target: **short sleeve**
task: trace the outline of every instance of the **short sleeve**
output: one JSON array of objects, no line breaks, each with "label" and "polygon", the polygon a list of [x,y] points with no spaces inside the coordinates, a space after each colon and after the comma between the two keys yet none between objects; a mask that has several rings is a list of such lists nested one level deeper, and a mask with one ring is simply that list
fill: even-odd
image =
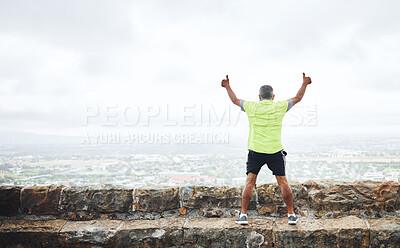
[{"label": "short sleeve", "polygon": [[286,112],[290,110],[292,108],[293,104],[293,103],[292,99],[288,99],[287,102],[288,100],[288,106]]},{"label": "short sleeve", "polygon": [[245,110],[243,106],[245,101],[241,99],[240,102],[240,107],[242,111],[246,111]]}]

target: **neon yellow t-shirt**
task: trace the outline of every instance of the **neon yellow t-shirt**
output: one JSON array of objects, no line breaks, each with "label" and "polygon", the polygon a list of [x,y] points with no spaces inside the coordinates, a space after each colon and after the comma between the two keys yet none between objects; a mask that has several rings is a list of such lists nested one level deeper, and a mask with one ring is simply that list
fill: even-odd
[{"label": "neon yellow t-shirt", "polygon": [[290,101],[292,100],[275,102],[265,99],[259,102],[244,101],[242,100],[240,105],[247,115],[249,122],[249,126],[248,149],[257,152],[270,154],[275,153],[283,149],[281,142],[281,137],[282,121],[285,114],[291,106]]}]

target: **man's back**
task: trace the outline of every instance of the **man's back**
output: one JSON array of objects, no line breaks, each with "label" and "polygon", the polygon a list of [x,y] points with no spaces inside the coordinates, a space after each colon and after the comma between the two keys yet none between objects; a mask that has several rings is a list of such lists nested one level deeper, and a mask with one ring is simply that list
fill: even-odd
[{"label": "man's back", "polygon": [[248,149],[257,152],[270,154],[275,153],[283,149],[281,142],[281,137],[282,121],[290,103],[289,101],[279,101],[275,103],[271,100],[265,99],[259,102],[255,102],[245,101],[241,102],[242,109],[246,112],[249,122],[249,128]]}]

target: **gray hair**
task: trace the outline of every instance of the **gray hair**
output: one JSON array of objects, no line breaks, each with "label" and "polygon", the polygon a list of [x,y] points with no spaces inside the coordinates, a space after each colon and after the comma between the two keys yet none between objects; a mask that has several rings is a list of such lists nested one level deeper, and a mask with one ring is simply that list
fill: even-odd
[{"label": "gray hair", "polygon": [[264,98],[270,100],[271,100],[273,96],[273,88],[269,85],[264,85],[260,87],[259,94],[262,97],[260,98]]}]

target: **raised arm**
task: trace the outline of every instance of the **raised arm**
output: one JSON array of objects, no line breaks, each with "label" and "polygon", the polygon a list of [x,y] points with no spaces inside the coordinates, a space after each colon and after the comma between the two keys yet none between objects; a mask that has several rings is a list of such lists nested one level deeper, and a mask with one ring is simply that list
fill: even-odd
[{"label": "raised arm", "polygon": [[295,97],[291,98],[292,102],[293,100],[293,105],[294,105],[301,101],[305,93],[307,86],[312,83],[311,78],[305,76],[305,73],[303,73],[303,82],[301,87],[297,93]]},{"label": "raised arm", "polygon": [[221,86],[226,88],[228,94],[231,100],[235,105],[240,106],[240,99],[238,99],[233,91],[230,86],[229,81],[228,75],[226,75],[226,79],[223,79],[221,83]]}]

